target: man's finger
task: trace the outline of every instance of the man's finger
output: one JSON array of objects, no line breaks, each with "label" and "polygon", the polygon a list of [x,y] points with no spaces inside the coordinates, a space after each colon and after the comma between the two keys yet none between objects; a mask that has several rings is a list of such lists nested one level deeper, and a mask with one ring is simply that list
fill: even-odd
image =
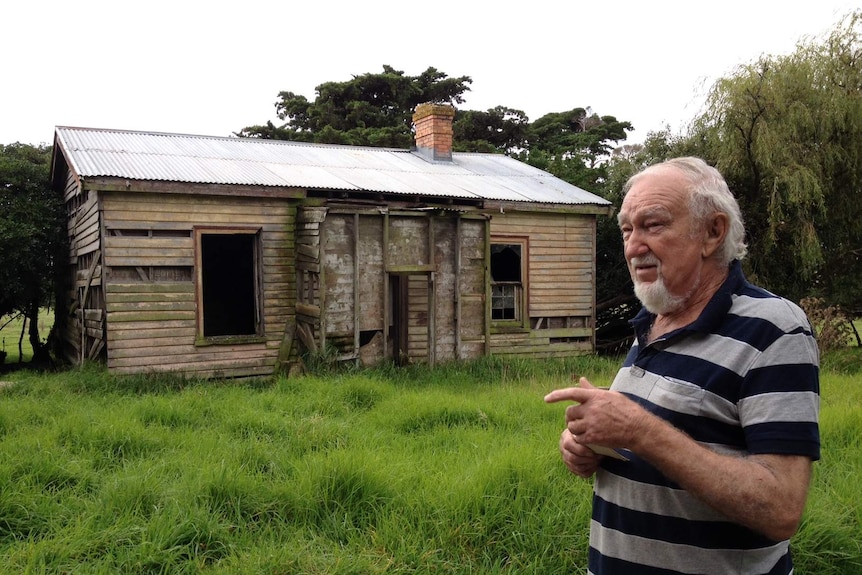
[{"label": "man's finger", "polygon": [[544,401],[547,403],[553,403],[563,401],[572,401],[580,403],[587,399],[589,392],[586,388],[575,387],[553,390],[544,397]]}]

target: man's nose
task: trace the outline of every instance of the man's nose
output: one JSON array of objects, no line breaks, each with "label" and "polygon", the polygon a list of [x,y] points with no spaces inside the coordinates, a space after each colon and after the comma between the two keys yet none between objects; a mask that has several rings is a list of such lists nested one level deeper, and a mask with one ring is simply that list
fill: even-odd
[{"label": "man's nose", "polygon": [[632,231],[629,235],[624,243],[624,254],[627,260],[629,260],[633,257],[645,255],[649,251],[649,247],[647,245],[642,239],[638,231]]}]

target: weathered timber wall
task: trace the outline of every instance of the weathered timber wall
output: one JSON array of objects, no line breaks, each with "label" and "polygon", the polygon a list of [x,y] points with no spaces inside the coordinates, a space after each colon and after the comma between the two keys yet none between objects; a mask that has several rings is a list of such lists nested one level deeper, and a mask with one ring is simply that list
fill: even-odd
[{"label": "weathered timber wall", "polygon": [[[104,237],[104,267],[108,349],[107,360],[109,369],[117,373],[130,373],[146,371],[180,371],[188,375],[237,377],[269,374],[273,372],[287,322],[293,322],[295,305],[294,266],[294,214],[287,200],[243,197],[108,192],[102,194]],[[198,333],[195,275],[195,226],[260,228],[261,291],[262,335],[247,341],[214,342],[203,340]]]},{"label": "weathered timber wall", "polygon": [[590,215],[551,213],[514,213],[494,214],[491,221],[491,236],[526,238],[528,243],[526,288],[529,331],[493,333],[491,340],[492,353],[503,355],[527,354],[537,357],[575,355],[593,351],[595,259],[595,217]]},{"label": "weathered timber wall", "polygon": [[342,359],[357,358],[365,365],[392,357],[392,342],[388,341],[393,320],[387,274],[397,274],[406,282],[408,303],[403,327],[407,334],[407,354],[411,362],[435,362],[477,357],[484,353],[485,340],[484,277],[485,219],[461,219],[455,214],[440,216],[420,212],[383,215],[377,212],[352,212],[346,208],[329,211],[321,230],[325,293],[323,314],[327,341],[339,348]]},{"label": "weathered timber wall", "polygon": [[81,189],[79,182],[71,172],[67,172],[63,194],[67,215],[67,232],[69,244],[69,278],[66,315],[61,322],[65,358],[74,364],[98,357],[104,350],[104,294],[102,284],[102,258],[98,194]]}]

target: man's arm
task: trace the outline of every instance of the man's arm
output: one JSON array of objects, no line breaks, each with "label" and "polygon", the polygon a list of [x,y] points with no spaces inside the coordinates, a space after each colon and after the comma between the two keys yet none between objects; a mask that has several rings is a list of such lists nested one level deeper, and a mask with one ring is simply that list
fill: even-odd
[{"label": "man's arm", "polygon": [[619,393],[592,387],[586,380],[582,380],[581,387],[556,390],[544,398],[549,402],[569,400],[579,404],[566,407],[567,429],[581,445],[596,444],[614,448],[627,448],[651,463],[665,475],[708,505],[735,521],[778,541],[788,539],[796,532],[804,509],[811,475],[811,460],[806,456],[754,455],[743,457],[719,454],[701,445],[684,433]]},{"label": "man's arm", "polygon": [[722,513],[732,520],[759,532],[774,540],[779,541],[791,538],[798,528],[804,509],[810,482],[812,462],[807,456],[791,455],[752,455],[744,457],[719,454],[701,445],[679,430],[652,414],[647,415],[642,432],[632,439],[630,449],[651,463],[665,475],[708,505]]}]

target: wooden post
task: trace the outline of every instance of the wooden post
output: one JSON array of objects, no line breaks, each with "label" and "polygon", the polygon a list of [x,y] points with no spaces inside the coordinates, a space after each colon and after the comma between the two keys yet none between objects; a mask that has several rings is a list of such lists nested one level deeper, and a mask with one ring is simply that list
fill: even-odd
[{"label": "wooden post", "polygon": [[456,219],[456,227],[454,263],[454,288],[453,292],[455,311],[454,309],[455,353],[455,360],[461,360],[461,335],[460,331],[461,321],[461,300],[460,296],[461,280],[461,253],[462,231],[461,226],[462,220],[460,212]]},{"label": "wooden post", "polygon": [[382,252],[383,282],[383,293],[384,297],[383,306],[384,319],[383,326],[383,355],[384,359],[389,358],[389,348],[388,344],[389,336],[390,314],[390,289],[388,267],[389,224],[389,213],[387,209],[383,214],[383,219],[382,223],[383,229]]},{"label": "wooden post", "polygon": [[[434,367],[436,360],[436,298],[435,271],[432,271],[427,275],[428,287],[428,358],[429,366]],[[435,245],[434,216],[428,215],[428,265],[431,266],[435,265],[436,247]]]},{"label": "wooden post", "polygon": [[491,276],[490,271],[491,243],[490,218],[485,221],[484,237],[485,241],[484,252],[484,277],[485,281],[484,300],[484,352],[485,356],[489,356],[491,351],[491,329]]},{"label": "wooden post", "polygon": [[354,361],[357,368],[360,364],[360,304],[359,299],[360,295],[359,288],[359,279],[360,267],[359,263],[360,249],[359,250],[360,234],[359,230],[360,220],[359,213],[354,213],[354,245],[353,256],[354,260],[353,303],[354,352],[355,359]]},{"label": "wooden post", "polygon": [[319,235],[318,258],[319,266],[318,291],[320,303],[319,334],[319,343],[318,348],[322,354],[325,352],[326,338],[326,298],[327,292],[326,288],[325,265],[325,243],[326,243],[324,222],[320,222]]}]

